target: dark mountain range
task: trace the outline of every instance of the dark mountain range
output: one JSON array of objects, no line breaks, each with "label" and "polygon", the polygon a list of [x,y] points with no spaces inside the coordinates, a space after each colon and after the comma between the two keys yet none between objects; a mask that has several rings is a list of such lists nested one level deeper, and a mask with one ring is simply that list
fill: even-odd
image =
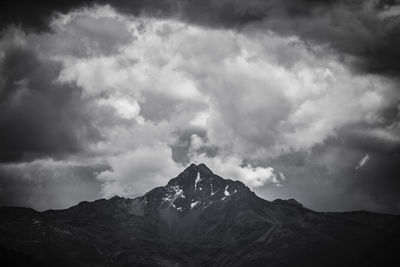
[{"label": "dark mountain range", "polygon": [[397,247],[400,240],[400,216],[377,214],[366,212],[323,213],[309,210],[293,199],[268,201],[260,198],[241,182],[224,179],[216,175],[203,164],[197,165],[193,164],[165,186],[155,188],[144,195],[134,199],[116,197],[81,203],[68,209],[39,212],[32,209],[4,207],[0,209],[0,246],[2,262],[9,262],[8,266],[400,266],[400,258]]}]

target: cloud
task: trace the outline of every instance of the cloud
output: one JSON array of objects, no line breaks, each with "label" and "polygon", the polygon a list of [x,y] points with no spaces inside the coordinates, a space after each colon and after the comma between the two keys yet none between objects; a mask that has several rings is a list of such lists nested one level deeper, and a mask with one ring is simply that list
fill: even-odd
[{"label": "cloud", "polygon": [[222,157],[218,155],[210,157],[204,152],[202,150],[206,145],[201,137],[193,133],[191,136],[189,151],[189,157],[191,162],[199,163],[204,163],[213,170],[217,170],[219,175],[227,179],[238,180],[253,188],[259,187],[268,184],[272,184],[276,186],[282,186],[281,182],[285,179],[284,175],[281,173],[277,174],[272,167],[254,167],[249,163],[245,164],[243,160],[233,156]]},{"label": "cloud", "polygon": [[42,159],[26,163],[5,163],[0,164],[0,203],[4,206],[18,206],[31,207],[39,210],[67,208],[74,205],[80,201],[97,199],[101,197],[100,190],[101,186],[96,177],[98,173],[109,167],[105,163],[98,162],[55,161],[51,159]]},{"label": "cloud", "polygon": [[109,106],[114,109],[119,116],[125,119],[132,119],[137,118],[140,122],[143,118],[139,117],[140,107],[137,102],[123,98],[119,98],[107,97],[108,98],[100,99],[98,104],[102,105]]},{"label": "cloud", "polygon": [[199,154],[193,157],[191,160],[196,163],[205,163],[211,170],[216,170],[217,174],[227,179],[237,180],[241,181],[245,184],[253,188],[262,187],[260,186],[269,185],[282,186],[281,181],[284,180],[284,176],[276,173],[272,167],[255,167],[250,164],[246,164],[240,159],[232,156],[224,158],[218,157],[208,157],[204,154]]},{"label": "cloud", "polygon": [[146,192],[158,186],[164,185],[172,178],[182,171],[183,167],[172,160],[171,149],[168,147],[157,146],[152,148],[142,147],[132,152],[128,152],[113,157],[108,160],[112,168],[99,173],[97,177],[102,184],[102,194],[106,197],[111,197],[115,195],[130,197],[141,195]]},{"label": "cloud", "polygon": [[379,73],[395,77],[399,73],[400,67],[396,59],[400,54],[399,45],[399,3],[395,1],[379,0],[356,1],[346,0],[331,0],[327,1],[305,0],[298,1],[258,0],[243,1],[237,0],[232,1],[210,0],[201,1],[179,0],[134,1],[122,0],[113,1],[105,0],[81,0],[38,3],[33,4],[24,0],[18,0],[3,6],[3,12],[0,22],[0,27],[5,27],[10,24],[21,25],[27,28],[42,31],[51,29],[49,23],[55,14],[67,13],[75,8],[107,4],[112,6],[122,13],[136,16],[144,14],[148,17],[177,19],[192,24],[215,28],[241,29],[250,25],[262,31],[272,31],[281,36],[298,36],[301,40],[331,47],[341,53],[347,62],[351,62],[355,68],[363,72]]},{"label": "cloud", "polygon": [[[55,12],[67,13],[73,9],[87,6],[111,4],[121,12],[137,15],[144,14],[149,16],[168,17],[178,17],[195,23],[213,25],[233,26],[260,20],[271,13],[288,13],[294,15],[309,15],[311,10],[336,1],[310,1],[306,0],[296,1],[269,1],[255,0],[243,2],[241,1],[226,1],[208,0],[199,2],[187,0],[160,0],[146,1],[136,0],[132,1],[122,0],[111,1],[107,0],[75,0],[51,2],[42,2],[33,4],[25,0],[17,0],[3,6],[4,10],[4,14],[0,22],[0,28],[12,24],[20,24],[28,28],[38,30],[49,30],[48,24]],[[386,12],[389,16],[392,12]]]},{"label": "cloud", "polygon": [[67,12],[72,9],[94,1],[80,0],[75,0],[69,1],[63,0],[55,2],[49,2],[49,1],[38,3],[32,4],[34,3],[24,0],[16,0],[2,5],[2,15],[0,21],[0,27],[2,28],[13,24],[23,26],[27,28],[41,31],[46,30],[50,30],[48,25],[51,19],[55,12]]},{"label": "cloud", "polygon": [[132,31],[126,23],[123,16],[117,16],[112,12],[110,8],[104,7],[98,7],[91,12],[87,9],[78,9],[66,14],[61,14],[49,24],[52,32],[46,33],[34,33],[29,35],[29,39],[36,44],[36,47],[40,47],[41,52],[57,57],[62,56],[74,56],[86,58],[91,56],[104,55],[109,55],[117,52],[119,47],[127,43],[131,42],[134,37]]},{"label": "cloud", "polygon": [[370,159],[369,154],[367,154],[361,158],[359,162],[355,168],[356,170],[359,169],[365,165],[369,160]]},{"label": "cloud", "polygon": [[[197,82],[197,88],[208,96],[210,108],[207,125],[211,144],[225,146],[251,158],[266,157],[275,155],[291,149],[308,149],[335,133],[335,129],[359,121],[368,121],[372,123],[378,119],[377,112],[389,103],[385,94],[393,89],[391,82],[376,76],[355,76],[329,51],[316,46],[310,47],[295,38],[282,38],[273,34],[264,36],[241,34],[230,35],[231,32],[217,32],[213,34],[224,36],[218,40],[228,39],[227,43],[234,43],[237,49],[225,54],[221,53],[221,59],[214,55],[213,62],[202,63],[208,56],[207,46],[204,46],[201,55],[202,59],[183,62],[183,67]],[[196,37],[199,39],[208,38],[200,32]],[[280,54],[275,51],[284,47],[285,53]],[[199,63],[194,66],[192,62]],[[197,56],[196,52],[192,57]]]},{"label": "cloud", "polygon": [[[331,50],[318,46],[310,46],[295,37],[282,38],[272,33],[239,33],[228,30],[216,30],[186,25],[176,21],[159,21],[144,18],[127,22],[134,27],[141,27],[142,32],[136,32],[137,38],[131,43],[122,47],[118,53],[112,56],[93,57],[89,59],[69,58],[62,59],[65,67],[59,79],[65,83],[76,83],[90,95],[112,94],[131,102],[144,120],[156,122],[167,121],[174,127],[178,128],[190,118],[189,125],[206,128],[210,144],[231,150],[249,158],[270,157],[292,149],[308,149],[335,134],[336,129],[358,121],[373,123],[379,119],[378,111],[390,104],[387,95],[394,87],[388,79],[372,75],[355,76]],[[167,27],[169,32],[168,37],[160,33]],[[120,64],[121,57],[125,60],[126,64]]]},{"label": "cloud", "polygon": [[[265,187],[260,188],[256,191],[268,199],[293,197],[308,207],[320,211],[355,210],[365,210],[392,213],[400,213],[396,205],[400,198],[397,189],[399,185],[398,177],[399,173],[397,152],[393,151],[389,152],[378,146],[370,145],[371,141],[363,142],[358,136],[346,137],[340,135],[336,137],[331,137],[315,147],[310,151],[289,152],[261,165],[271,164],[276,172],[283,171],[286,179],[282,182],[282,187],[277,188]],[[359,169],[354,168],[367,153],[371,159]],[[355,142],[352,138],[360,142]]]},{"label": "cloud", "polygon": [[0,62],[0,126],[1,130],[0,135],[0,161],[6,162],[26,160],[30,160],[40,157],[53,157],[58,158],[71,153],[77,153],[85,148],[86,143],[98,140],[100,136],[95,127],[90,123],[90,119],[87,113],[87,103],[81,96],[82,90],[76,86],[57,83],[57,78],[62,68],[61,64],[55,61],[41,57],[25,45],[21,45],[12,41],[3,41],[0,45],[2,49],[2,56]]}]

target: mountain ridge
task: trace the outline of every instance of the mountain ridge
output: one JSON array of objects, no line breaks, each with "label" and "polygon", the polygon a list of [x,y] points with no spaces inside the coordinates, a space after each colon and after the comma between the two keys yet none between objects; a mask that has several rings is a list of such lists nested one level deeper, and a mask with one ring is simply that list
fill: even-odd
[{"label": "mountain ridge", "polygon": [[3,257],[18,261],[17,255],[23,254],[25,259],[41,266],[50,266],[56,264],[60,266],[229,266],[291,266],[295,265],[318,266],[380,266],[395,266],[400,262],[396,252],[397,244],[400,239],[400,216],[369,213],[334,213],[318,212],[308,209],[293,199],[268,201],[259,197],[241,182],[222,178],[216,174],[203,164],[192,164],[181,173],[172,179],[164,186],[157,187],[134,199],[115,196],[109,199],[101,199],[91,202],[85,201],[64,210],[51,210],[40,212],[25,208],[0,208],[0,252]]}]

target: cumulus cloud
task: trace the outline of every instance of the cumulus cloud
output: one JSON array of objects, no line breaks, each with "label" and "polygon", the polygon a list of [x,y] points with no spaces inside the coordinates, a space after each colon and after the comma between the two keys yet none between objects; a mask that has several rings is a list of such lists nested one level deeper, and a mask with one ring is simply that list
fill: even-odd
[{"label": "cumulus cloud", "polygon": [[148,148],[146,147],[138,149],[132,152],[123,153],[109,159],[109,164],[113,167],[100,173],[97,177],[102,182],[102,192],[105,197],[110,197],[117,195],[131,197],[140,195],[155,187],[166,184],[170,179],[182,171],[183,166],[172,160],[171,149],[168,147],[159,147]]},{"label": "cumulus cloud", "polygon": [[255,188],[269,184],[277,186],[282,186],[281,181],[284,179],[282,174],[277,174],[272,167],[253,167],[252,164],[246,164],[240,159],[232,156],[227,158],[215,157],[210,158],[204,154],[200,154],[193,158],[192,157],[193,162],[204,163],[213,170],[217,170],[218,174],[219,175],[227,179],[238,180],[253,188]]},{"label": "cumulus cloud", "polygon": [[[210,144],[231,149],[248,157],[274,156],[291,149],[308,149],[335,133],[335,129],[361,120],[373,123],[379,119],[378,111],[388,104],[385,94],[392,89],[392,84],[383,78],[371,75],[355,76],[342,64],[332,51],[316,46],[311,47],[295,37],[282,38],[272,33],[264,35],[226,30],[212,30],[183,24],[176,21],[158,21],[150,19],[142,19],[138,21],[129,21],[135,27],[141,26],[141,32],[137,32],[137,39],[120,50],[120,54],[110,57],[95,57],[88,60],[72,59],[64,59],[65,67],[60,78],[64,82],[74,82],[92,94],[113,93],[130,100],[140,107],[142,118],[152,121],[166,120],[180,122],[187,121],[191,115],[189,124],[207,128]],[[120,57],[132,63],[119,65]],[[167,37],[161,33],[167,26],[169,33]],[[279,53],[283,48],[285,53]]]},{"label": "cumulus cloud", "polygon": [[83,9],[72,11],[66,14],[61,14],[49,24],[52,31],[49,33],[30,34],[29,38],[38,46],[40,46],[41,52],[55,57],[62,56],[75,56],[84,58],[101,55],[109,55],[115,53],[121,45],[131,42],[134,37],[131,33],[132,31],[123,19],[123,16],[117,16],[108,7],[99,7],[90,11]]},{"label": "cumulus cloud", "polygon": [[201,137],[192,133],[189,148],[189,156],[190,160],[196,163],[204,163],[213,170],[218,170],[218,174],[225,178],[235,180],[239,180],[253,188],[255,188],[269,184],[277,186],[282,186],[281,181],[285,181],[285,176],[281,173],[276,173],[272,167],[254,167],[249,163],[245,164],[243,160],[234,156],[208,156],[206,152],[202,152],[202,149],[207,145]]}]

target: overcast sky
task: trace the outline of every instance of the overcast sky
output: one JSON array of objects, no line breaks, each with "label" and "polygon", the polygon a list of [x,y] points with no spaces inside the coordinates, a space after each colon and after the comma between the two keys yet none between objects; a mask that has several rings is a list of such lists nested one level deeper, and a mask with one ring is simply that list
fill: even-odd
[{"label": "overcast sky", "polygon": [[320,211],[366,210],[400,214],[400,2],[387,0],[346,1],[288,0],[180,0],[54,1],[44,4],[33,1],[15,0],[0,5],[0,205],[32,207],[39,210],[68,207],[81,201],[114,196],[136,197],[157,186],[164,185],[191,163],[205,163],[216,173],[226,178],[241,180],[264,199],[294,198],[308,207]]}]

